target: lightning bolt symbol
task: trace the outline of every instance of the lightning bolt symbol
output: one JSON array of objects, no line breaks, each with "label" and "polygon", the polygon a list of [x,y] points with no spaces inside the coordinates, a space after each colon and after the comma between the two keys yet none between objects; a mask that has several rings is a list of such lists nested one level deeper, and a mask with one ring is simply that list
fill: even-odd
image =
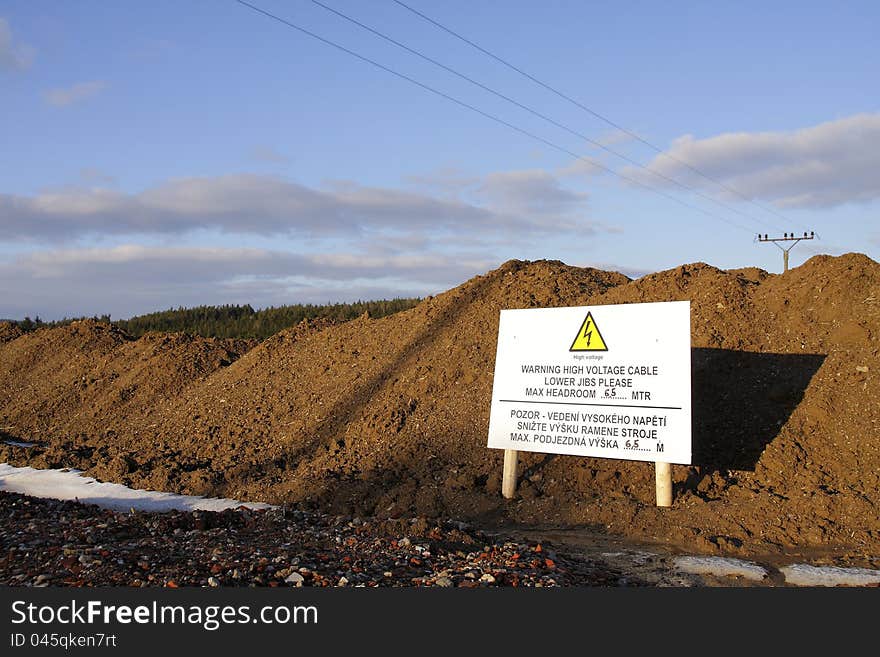
[{"label": "lightning bolt symbol", "polygon": [[584,337],[586,337],[587,341],[587,347],[589,347],[590,346],[592,330],[587,330],[591,328],[590,326],[591,322],[589,321],[585,324],[584,331]]}]

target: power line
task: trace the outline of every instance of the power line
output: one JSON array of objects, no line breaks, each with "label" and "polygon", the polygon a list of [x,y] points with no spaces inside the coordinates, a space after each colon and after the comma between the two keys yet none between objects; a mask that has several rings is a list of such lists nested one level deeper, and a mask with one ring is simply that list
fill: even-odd
[{"label": "power line", "polygon": [[784,215],[744,194],[675,156],[668,154],[666,151],[594,110],[493,53],[400,0],[392,0],[398,5],[460,40],[507,67],[549,91],[580,108],[593,116],[647,146],[660,155],[678,163],[705,179],[710,181],[732,194],[781,219],[789,221]]},{"label": "power line", "polygon": [[371,65],[480,115],[574,158],[588,163],[633,184],[648,190],[690,209],[697,211],[747,232],[754,233],[751,229],[705,209],[691,204],[635,179],[631,178],[612,169],[591,158],[580,155],[568,149],[454,97],[343,46],[263,9],[243,0],[235,0],[237,3],[313,38]]},{"label": "power line", "polygon": [[668,182],[678,186],[733,213],[738,214],[756,223],[768,226],[772,226],[750,215],[688,185],[659,172],[655,171],[635,160],[540,112],[514,99],[403,43],[318,0],[311,0],[311,2],[347,21],[400,48],[484,90],[601,149]]}]

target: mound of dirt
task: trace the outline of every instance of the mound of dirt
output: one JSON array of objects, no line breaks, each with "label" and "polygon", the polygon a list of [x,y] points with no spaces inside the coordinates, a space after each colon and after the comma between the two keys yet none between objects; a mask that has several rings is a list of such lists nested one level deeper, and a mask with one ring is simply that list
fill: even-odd
[{"label": "mound of dirt", "polygon": [[[97,464],[95,475],[118,480],[119,462],[115,440],[120,432],[139,436],[143,427],[156,424],[149,418],[162,412],[187,386],[204,379],[216,369],[229,365],[252,345],[247,341],[206,339],[182,334],[148,334],[137,340],[111,325],[85,320],[63,327],[35,331],[0,346],[0,381],[4,382],[0,396],[0,424],[7,436],[48,443],[49,448],[36,459],[36,465],[89,468]],[[137,458],[129,455],[125,459],[135,463]]]},{"label": "mound of dirt", "polygon": [[[420,304],[417,308],[375,321],[365,317],[307,335],[285,331],[260,345],[225,371],[211,378],[208,385],[183,396],[181,403],[160,425],[156,438],[171,441],[181,434],[195,437],[196,441],[176,442],[191,490],[235,490],[243,494],[292,501],[310,500],[339,509],[358,505],[362,515],[382,509],[421,508],[423,513],[446,513],[463,505],[475,478],[490,469],[497,455],[484,449],[474,427],[487,424],[499,309],[557,304],[560,298],[583,301],[596,292],[629,280],[619,274],[571,268],[558,262],[512,263]],[[441,494],[450,460],[477,472],[445,502]],[[200,465],[206,461],[212,464],[209,471]]]},{"label": "mound of dirt", "polygon": [[23,332],[17,325],[6,321],[0,322],[0,344],[13,340],[21,336]]},{"label": "mound of dirt", "polygon": [[[396,517],[415,514],[466,518],[488,523],[586,525],[645,540],[661,540],[701,551],[750,554],[809,549],[833,550],[875,566],[880,555],[880,457],[878,397],[880,265],[862,254],[818,256],[782,276],[753,268],[725,271],[700,262],[630,280],[621,274],[566,266],[558,261],[511,262],[404,312],[377,320],[366,317],[334,326],[298,326],[250,348],[182,336],[147,336],[135,342],[98,323],[28,334],[0,344],[0,425],[14,425],[14,436],[48,442],[46,449],[0,448],[0,457],[18,464],[53,463],[79,453],[92,475],[145,487],[293,504],[361,516]],[[500,498],[501,452],[485,448],[499,311],[507,308],[613,304],[690,299],[692,314],[693,419],[694,465],[673,467],[677,498],[671,510],[653,506],[653,465],[648,463],[522,453],[518,498],[510,503]]]},{"label": "mound of dirt", "polygon": [[24,435],[53,432],[75,416],[81,408],[78,402],[80,390],[96,360],[107,356],[130,338],[113,326],[89,320],[82,320],[60,328],[36,330],[0,346],[0,424],[14,428],[21,426]]},{"label": "mound of dirt", "polygon": [[740,268],[727,270],[728,273],[738,276],[741,276],[751,281],[758,283],[762,282],[773,275],[762,269],[755,267],[746,267],[744,268]]}]

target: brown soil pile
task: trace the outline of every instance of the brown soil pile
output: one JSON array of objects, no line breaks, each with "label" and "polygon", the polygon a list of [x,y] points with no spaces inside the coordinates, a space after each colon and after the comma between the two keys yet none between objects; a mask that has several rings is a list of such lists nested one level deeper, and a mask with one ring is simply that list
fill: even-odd
[{"label": "brown soil pile", "polygon": [[7,342],[20,337],[23,333],[16,324],[4,321],[5,322],[0,322],[0,344]]},{"label": "brown soil pile", "polygon": [[127,341],[127,336],[114,327],[87,320],[56,329],[45,329],[26,334],[0,346],[0,406],[3,410],[0,416],[0,424],[24,427],[30,433],[54,432],[83,409],[77,402],[83,385],[96,360],[104,358]]},{"label": "brown soil pile", "polygon": [[121,454],[112,446],[118,433],[124,431],[138,437],[145,427],[156,426],[151,417],[162,412],[188,386],[202,381],[215,370],[230,364],[252,345],[244,341],[206,339],[180,334],[148,334],[135,341],[116,327],[84,319],[63,327],[34,331],[0,347],[0,409],[0,429],[10,436],[49,442],[49,449],[35,459],[35,465],[93,467],[96,476],[112,480],[131,468],[131,456]]},{"label": "brown soil pile", "polygon": [[[374,321],[366,317],[327,328],[304,326],[282,332],[247,352],[225,343],[180,336],[149,336],[135,341],[95,323],[25,335],[0,345],[0,426],[11,436],[49,443],[45,450],[0,449],[0,459],[37,465],[91,466],[93,474],[139,486],[317,506],[336,512],[394,517],[410,514],[543,524],[585,524],[644,539],[659,539],[706,551],[753,553],[790,551],[799,546],[835,550],[865,562],[880,557],[880,448],[877,400],[880,265],[862,255],[820,256],[781,276],[750,268],[726,272],[698,262],[631,281],[619,274],[549,262],[511,262],[402,313]],[[499,498],[501,453],[485,448],[499,309],[684,300],[692,307],[694,466],[675,466],[676,500],[672,510],[653,507],[653,465],[645,463],[523,453],[518,499],[508,503]]]}]

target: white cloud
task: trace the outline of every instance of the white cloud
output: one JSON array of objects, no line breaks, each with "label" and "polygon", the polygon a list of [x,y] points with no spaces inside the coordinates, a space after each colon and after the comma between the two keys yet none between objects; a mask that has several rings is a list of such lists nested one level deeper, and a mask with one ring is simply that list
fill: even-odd
[{"label": "white cloud", "polygon": [[[500,172],[476,179],[464,190],[441,197],[406,190],[364,186],[348,181],[332,181],[316,189],[275,176],[247,174],[173,179],[133,194],[110,188],[61,188],[30,195],[0,194],[0,243],[31,249],[40,244],[53,244],[51,251],[15,251],[0,263],[0,316],[40,315],[43,319],[108,313],[123,317],[173,306],[224,303],[248,303],[257,306],[435,294],[500,264],[499,252],[513,258],[576,226],[580,234],[614,230],[589,219],[587,195],[564,188],[555,175],[539,170]],[[262,248],[231,248],[226,233],[258,244],[265,236],[295,245],[296,253]],[[105,173],[86,169],[80,177],[100,182]],[[113,246],[78,248],[84,243]],[[159,241],[172,246],[144,246]],[[142,243],[118,245],[122,240]]]},{"label": "white cloud", "polygon": [[[871,202],[880,197],[880,114],[859,114],[791,132],[730,133],[704,139],[696,139],[689,134],[677,139],[665,154],[671,157],[658,156],[649,164],[650,168],[662,174],[713,193],[720,192],[720,187],[693,172],[683,162],[751,198],[768,201],[784,208],[827,208],[850,203]],[[658,178],[634,167],[626,169],[625,174],[655,186],[663,184]],[[739,199],[736,195],[728,193],[730,199]]]},{"label": "white cloud", "polygon": [[407,176],[404,181],[418,188],[438,193],[445,198],[470,198],[495,212],[521,217],[530,217],[548,228],[571,228],[572,221],[577,222],[579,229],[591,232],[601,228],[589,219],[589,197],[587,193],[570,190],[562,185],[562,179],[567,177],[582,178],[605,171],[588,160],[578,159],[569,165],[550,171],[542,169],[529,169],[494,172],[482,177],[471,175],[460,169],[453,167],[441,168],[427,174]]},{"label": "white cloud", "polygon": [[490,261],[438,255],[415,256],[381,256],[346,253],[303,254],[248,248],[147,247],[138,245],[123,245],[109,248],[64,249],[20,255],[11,262],[0,264],[0,317],[40,316],[46,318],[110,313],[117,318],[174,306],[219,303],[249,303],[260,306],[302,302],[351,301],[361,299],[401,296],[419,296],[442,291],[498,264]]},{"label": "white cloud", "polygon": [[362,186],[348,181],[338,181],[318,190],[276,177],[248,174],[174,179],[133,195],[105,188],[54,190],[31,196],[0,194],[0,240],[57,241],[91,235],[104,236],[139,234],[180,234],[197,230],[214,230],[228,233],[312,237],[410,236],[414,234],[436,238],[464,233],[476,239],[495,239],[502,230],[527,239],[538,233],[545,234],[577,224],[580,230],[595,230],[587,219],[586,195],[563,189],[556,178],[542,171],[491,173],[475,192],[476,203],[456,198],[439,198],[402,190]]},{"label": "white cloud", "polygon": [[114,280],[139,281],[142,267],[148,267],[151,280],[179,281],[183,272],[190,281],[239,276],[304,276],[323,279],[348,280],[357,278],[400,277],[419,282],[431,281],[438,278],[454,280],[462,269],[472,270],[476,266],[484,266],[486,261],[466,261],[438,255],[388,256],[365,255],[354,253],[328,253],[302,254],[254,248],[202,247],[156,247],[128,244],[105,248],[63,249],[32,253],[18,257],[13,263],[18,272],[27,272],[35,278],[79,277],[84,273],[115,270]]},{"label": "white cloud", "polygon": [[537,169],[492,173],[487,176],[477,191],[477,195],[485,199],[489,205],[499,210],[513,215],[539,217],[559,228],[572,227],[572,222],[582,222],[587,213],[587,194],[568,190],[562,187],[557,177],[543,170]]},{"label": "white cloud", "polygon": [[58,107],[64,107],[91,97],[101,92],[108,85],[103,81],[90,81],[73,84],[69,87],[51,89],[45,92],[44,96],[47,102],[52,105]]},{"label": "white cloud", "polygon": [[6,19],[0,17],[0,70],[19,71],[27,69],[31,65],[35,53],[35,49],[27,45],[19,43],[15,43],[11,29]]}]

